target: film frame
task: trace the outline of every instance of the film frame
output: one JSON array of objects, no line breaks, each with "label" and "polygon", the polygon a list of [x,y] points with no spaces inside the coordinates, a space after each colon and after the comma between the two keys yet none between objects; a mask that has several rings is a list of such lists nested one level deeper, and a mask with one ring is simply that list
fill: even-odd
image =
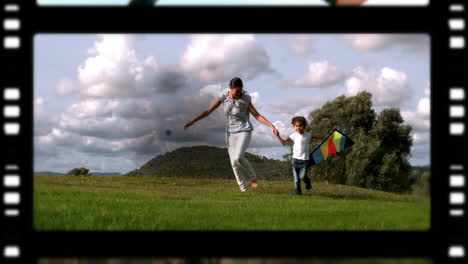
[{"label": "film frame", "polygon": [[[161,8],[136,9],[101,7],[59,7],[49,8],[36,6],[34,1],[28,2],[4,1],[2,9],[4,14],[2,36],[2,64],[6,66],[2,78],[3,131],[2,136],[2,172],[3,177],[2,194],[2,262],[9,263],[36,262],[40,257],[145,256],[181,256],[181,249],[184,256],[230,256],[245,257],[252,256],[291,257],[308,256],[307,248],[314,248],[312,255],[316,257],[360,257],[365,256],[388,257],[430,257],[437,263],[463,263],[466,259],[466,205],[465,200],[466,190],[465,179],[466,171],[465,98],[466,94],[465,1],[454,0],[441,3],[432,0],[428,7],[412,8],[394,7],[350,8],[280,7],[262,8],[265,17],[265,21],[258,21],[255,16],[259,10],[255,8]],[[265,33],[339,33],[347,32],[378,33],[425,33],[431,35],[431,87],[442,87],[438,89],[431,88],[431,174],[441,176],[431,179],[431,229],[426,232],[314,232],[307,234],[299,232],[38,232],[33,230],[32,148],[33,74],[31,63],[33,52],[33,35],[40,33],[189,33],[244,33],[248,32]],[[236,242],[247,239],[259,247],[252,249],[247,248],[241,256],[235,252]],[[306,240],[311,234],[316,238],[302,247],[285,246],[281,241]],[[198,16],[196,12],[208,12],[217,20],[225,22],[213,24],[211,20]],[[192,23],[164,23],[179,15],[184,17]],[[242,12],[241,22],[222,19],[234,16],[238,11]],[[153,24],[148,24],[147,17],[152,17]],[[102,14],[110,19],[102,22]],[[324,25],[321,21],[334,21]],[[131,22],[120,18],[127,17]],[[445,155],[448,150],[452,155]],[[289,17],[294,19],[277,19]]]}]

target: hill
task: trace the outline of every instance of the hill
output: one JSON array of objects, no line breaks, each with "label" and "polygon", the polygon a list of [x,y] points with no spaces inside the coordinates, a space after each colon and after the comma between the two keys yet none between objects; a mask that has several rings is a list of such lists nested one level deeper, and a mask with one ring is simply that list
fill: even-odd
[{"label": "hill", "polygon": [[[182,176],[230,179],[234,178],[227,149],[209,146],[197,146],[193,147],[183,147],[159,156],[155,157],[139,168],[126,174],[128,176]],[[256,155],[246,152],[246,157],[249,161],[254,169],[259,179],[289,179],[291,173],[289,162],[270,159],[265,157]]]},{"label": "hill", "polygon": [[49,171],[40,171],[38,172],[34,172],[34,174],[38,174],[49,175],[64,175],[64,173],[55,172]]},{"label": "hill", "polygon": [[[92,176],[120,176],[123,174],[116,172],[90,172],[89,175]],[[34,172],[34,174],[49,175],[65,175],[65,173],[54,172],[50,171],[42,171],[38,172]]]},{"label": "hill", "polygon": [[92,176],[120,176],[123,174],[116,172],[90,172],[89,174]]}]

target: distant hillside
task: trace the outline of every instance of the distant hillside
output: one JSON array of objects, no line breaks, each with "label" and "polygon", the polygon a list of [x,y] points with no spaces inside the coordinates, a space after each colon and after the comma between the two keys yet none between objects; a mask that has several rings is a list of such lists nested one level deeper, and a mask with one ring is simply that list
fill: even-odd
[{"label": "distant hillside", "polygon": [[[132,176],[181,176],[198,177],[221,178],[234,178],[227,149],[208,146],[197,146],[193,147],[184,147],[154,158],[149,161],[140,168],[130,172],[125,175]],[[254,169],[259,179],[286,179],[290,177],[290,166],[289,162],[269,159],[265,157],[256,155],[250,153],[246,153],[246,157],[249,161]]]},{"label": "distant hillside", "polygon": [[[92,176],[119,176],[123,174],[116,172],[115,172],[90,172],[89,174]],[[65,173],[61,173],[48,171],[44,171],[40,172],[36,172],[33,174],[50,175],[65,175]]]},{"label": "distant hillside", "polygon": [[412,169],[415,171],[417,171],[421,173],[428,172],[430,172],[430,168],[431,169],[429,165],[425,165],[427,166],[412,166]]},{"label": "distant hillside", "polygon": [[64,175],[64,173],[53,172],[49,171],[42,171],[40,172],[34,172],[34,174],[38,174],[49,175]]},{"label": "distant hillside", "polygon": [[116,172],[90,172],[89,174],[92,176],[120,176],[123,174]]}]

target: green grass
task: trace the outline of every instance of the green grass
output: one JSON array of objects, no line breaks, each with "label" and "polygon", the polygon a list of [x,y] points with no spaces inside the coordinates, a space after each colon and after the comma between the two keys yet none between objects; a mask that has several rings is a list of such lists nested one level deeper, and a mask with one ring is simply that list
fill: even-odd
[{"label": "green grass", "polygon": [[429,199],[418,196],[402,195],[341,185],[314,184],[312,192],[306,192],[301,196],[293,196],[293,184],[289,181],[259,181],[259,189],[243,193],[239,191],[235,180],[178,178],[134,177],[101,177],[34,175],[34,226],[36,230],[166,230],[301,230],[326,231],[403,230],[427,230],[430,226],[430,206]]}]

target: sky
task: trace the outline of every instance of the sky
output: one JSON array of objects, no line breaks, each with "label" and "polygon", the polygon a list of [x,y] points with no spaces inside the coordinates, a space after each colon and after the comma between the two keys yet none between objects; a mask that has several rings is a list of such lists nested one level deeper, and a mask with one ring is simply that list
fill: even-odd
[{"label": "sky", "polygon": [[[325,1],[321,0],[159,0],[156,4],[161,6],[168,5],[319,5],[328,5]],[[37,0],[38,5],[125,5],[129,3],[129,0]],[[401,6],[414,5],[427,5],[430,0],[368,0],[362,5],[366,6],[389,5],[397,5]]]},{"label": "sky", "polygon": [[[66,172],[77,167],[87,167],[93,172],[116,172],[125,173],[140,167],[154,157],[181,147],[201,145],[225,147],[225,116],[220,108],[187,130],[183,129],[184,124],[206,109],[227,86],[231,78],[238,76],[244,80],[244,89],[253,97],[253,104],[259,112],[277,127],[283,138],[294,132],[289,120],[298,114],[307,117],[308,113],[340,95],[351,96],[365,89],[373,94],[373,105],[376,112],[389,107],[399,107],[405,122],[413,127],[413,144],[410,161],[412,165],[430,165],[430,102],[430,77],[429,36],[422,34],[236,34],[229,35],[197,34],[39,34],[34,36],[34,171]],[[250,116],[254,129],[248,152],[280,160],[290,149],[286,146],[281,146],[269,128]]]}]

